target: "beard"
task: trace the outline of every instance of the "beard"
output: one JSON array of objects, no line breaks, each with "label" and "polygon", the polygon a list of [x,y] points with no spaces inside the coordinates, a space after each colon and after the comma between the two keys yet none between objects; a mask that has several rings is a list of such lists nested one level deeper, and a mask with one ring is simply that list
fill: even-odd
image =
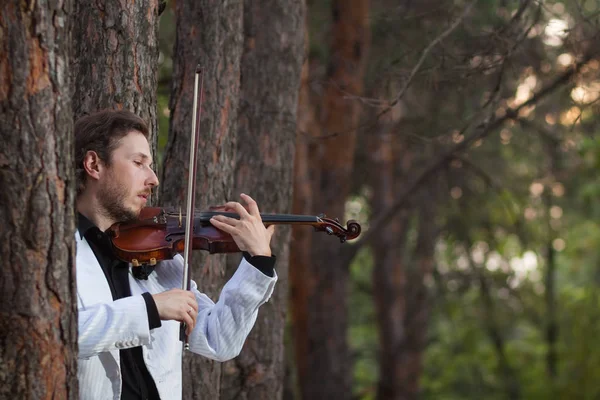
[{"label": "beard", "polygon": [[125,202],[130,192],[127,186],[119,182],[118,178],[111,173],[107,180],[107,182],[98,192],[98,200],[101,208],[100,212],[106,217],[116,222],[129,222],[137,219],[139,215],[139,210],[137,211],[127,208]]}]

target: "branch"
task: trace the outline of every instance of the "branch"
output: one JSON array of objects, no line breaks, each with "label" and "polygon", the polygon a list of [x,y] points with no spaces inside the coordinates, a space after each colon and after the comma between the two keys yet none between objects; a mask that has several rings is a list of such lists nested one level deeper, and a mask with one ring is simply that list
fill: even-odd
[{"label": "branch", "polygon": [[407,80],[394,100],[383,110],[378,114],[378,118],[390,111],[402,98],[412,82],[415,76],[420,69],[425,60],[433,48],[439,43],[453,32],[462,22],[466,17],[472,8],[478,0],[473,0],[464,10],[462,14],[456,19],[452,25],[445,30],[442,34],[437,37],[426,47],[417,63],[413,68]]},{"label": "branch", "polygon": [[[443,32],[437,37],[426,47],[417,63],[413,68],[408,78],[399,92],[392,102],[387,105],[383,110],[378,113],[371,124],[371,125],[366,124],[360,125],[355,128],[351,129],[351,131],[364,128],[372,127],[381,117],[389,112],[402,98],[411,84],[414,78],[419,71],[426,58],[435,46],[448,36],[459,26],[478,0],[473,0],[464,10],[462,14]],[[312,139],[326,139],[336,137],[341,134],[349,133],[350,131],[344,131],[340,132],[333,132],[323,135],[312,137]],[[360,97],[354,96],[355,99]],[[370,102],[372,106],[374,103]]]},{"label": "branch", "polygon": [[524,128],[528,128],[538,132],[543,139],[550,142],[555,145],[559,145],[561,141],[561,137],[550,131],[542,126],[531,121],[523,118],[518,118],[514,120],[519,123]]},{"label": "branch", "polygon": [[404,187],[394,204],[381,212],[370,225],[370,229],[366,232],[351,246],[346,247],[342,254],[348,265],[362,246],[371,242],[375,237],[375,233],[383,228],[405,204],[410,194],[414,191],[441,167],[453,158],[455,153],[462,152],[475,142],[489,135],[509,120],[517,119],[520,111],[525,108],[534,105],[567,83],[572,77],[578,73],[583,66],[593,59],[594,54],[589,53],[578,62],[537,93],[527,101],[516,107],[507,109],[504,115],[485,122],[477,127],[474,133],[458,144],[449,149],[438,158],[432,161],[426,168]]}]

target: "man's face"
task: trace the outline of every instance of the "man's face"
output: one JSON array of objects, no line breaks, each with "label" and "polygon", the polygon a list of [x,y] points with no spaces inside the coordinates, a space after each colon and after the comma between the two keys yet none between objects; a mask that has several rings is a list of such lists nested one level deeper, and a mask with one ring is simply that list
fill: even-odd
[{"label": "man's face", "polygon": [[118,146],[113,152],[110,164],[106,165],[99,183],[98,198],[103,213],[111,219],[117,222],[123,222],[138,218],[141,210],[145,205],[153,187],[158,185],[158,179],[151,167],[152,161],[148,142],[144,135],[136,131],[132,131],[122,138]]}]

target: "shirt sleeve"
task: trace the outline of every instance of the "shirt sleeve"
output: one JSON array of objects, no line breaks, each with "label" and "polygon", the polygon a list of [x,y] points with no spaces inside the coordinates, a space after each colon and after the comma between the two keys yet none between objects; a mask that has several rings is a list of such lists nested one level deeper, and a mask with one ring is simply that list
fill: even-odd
[{"label": "shirt sleeve", "polygon": [[104,352],[129,348],[147,344],[150,339],[149,323],[143,310],[145,303],[142,296],[131,296],[108,303],[100,303],[84,308],[78,308],[78,330],[79,358],[88,358]]},{"label": "shirt sleeve", "polygon": [[243,256],[246,261],[264,274],[269,277],[274,277],[275,273],[274,268],[276,260],[276,256],[252,256],[247,252],[243,252]]},{"label": "shirt sleeve", "polygon": [[259,308],[270,298],[277,280],[277,273],[273,270],[274,276],[270,278],[243,258],[237,270],[223,288],[216,304],[204,294],[199,292],[193,280],[191,289],[194,293],[198,302],[199,309],[196,326],[189,338],[190,348],[193,352],[218,361],[225,361],[236,357],[240,352],[246,339],[256,320]]},{"label": "shirt sleeve", "polygon": [[162,325],[156,304],[153,297],[150,293],[147,292],[142,294],[145,301],[148,317],[149,329],[154,329],[159,327]]}]

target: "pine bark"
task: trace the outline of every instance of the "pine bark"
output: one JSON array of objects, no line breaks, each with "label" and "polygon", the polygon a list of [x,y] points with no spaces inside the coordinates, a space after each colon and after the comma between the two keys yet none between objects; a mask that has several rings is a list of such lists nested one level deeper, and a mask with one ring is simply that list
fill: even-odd
[{"label": "pine bark", "polygon": [[[314,213],[324,213],[331,217],[344,218],[345,204],[351,186],[356,138],[356,132],[360,119],[360,102],[352,96],[361,96],[363,89],[363,78],[370,37],[368,22],[369,1],[365,0],[332,1],[332,43],[319,119],[315,129],[309,128],[309,132],[317,135],[310,143],[311,151],[307,155],[309,165],[317,166],[312,171],[310,200],[295,199],[295,204],[311,204]],[[312,399],[346,399],[351,397],[351,361],[346,339],[348,322],[347,298],[348,269],[341,257],[342,246],[332,238],[324,238],[320,235],[313,235],[310,239],[310,248],[301,249],[311,255],[310,264],[301,266],[295,265],[291,268],[303,268],[305,272],[305,283],[294,282],[295,288],[303,288],[306,298],[300,298],[300,293],[293,294],[300,307],[306,307],[303,316],[307,318],[294,326],[296,349],[305,349],[307,354],[295,354],[299,363],[299,381],[303,398]]]},{"label": "pine bark", "polygon": [[103,109],[125,109],[134,112],[146,121],[150,129],[150,141],[154,154],[158,132],[157,109],[158,63],[158,34],[159,0],[123,1],[109,0],[85,1],[75,1],[75,11],[73,21],[74,54],[72,66],[73,86],[73,106],[75,118]]},{"label": "pine bark", "polygon": [[[239,94],[240,61],[243,47],[243,2],[211,0],[178,0],[174,7],[177,24],[173,63],[173,81],[169,107],[171,112],[169,136],[164,156],[164,168],[161,181],[161,205],[185,208],[187,185],[190,135],[192,126],[194,75],[198,63],[202,69],[204,77],[204,101],[202,109],[201,136],[199,145],[196,198],[196,209],[204,209],[208,206],[222,204],[231,199],[234,177],[237,114]],[[218,399],[220,395],[223,364],[192,354],[185,354],[183,364],[184,399]],[[213,255],[206,257],[204,253],[196,252],[189,272],[200,290],[216,301],[225,281],[225,256]]]},{"label": "pine bark", "polygon": [[3,142],[0,151],[0,216],[3,226],[0,235],[0,254],[4,261],[0,274],[0,399],[76,399],[78,395],[76,368],[77,324],[74,265],[74,179],[72,167],[72,134],[73,124],[69,86],[69,71],[70,39],[68,25],[71,9],[71,1],[51,2],[47,1],[27,2],[9,0],[0,7],[0,136]]},{"label": "pine bark", "polygon": [[[308,328],[308,298],[311,276],[307,274],[306,267],[311,264],[310,240],[314,233],[301,227],[292,227],[292,245],[290,249],[289,271],[290,301],[289,309],[291,314],[293,347],[293,360],[287,360],[288,367],[294,376],[288,384],[294,386],[294,382],[301,383],[307,380],[308,348],[308,341],[306,335]],[[294,167],[292,213],[311,216],[314,212],[312,205],[312,186],[311,177],[315,168],[310,159],[310,138],[318,135],[319,126],[316,122],[315,111],[311,97],[310,82],[310,72],[308,22],[308,11],[304,20],[305,31],[304,58],[301,73],[301,82],[298,103]],[[289,387],[288,391],[292,393],[298,391],[299,387]]]},{"label": "pine bark", "polygon": [[[291,210],[292,181],[297,103],[303,54],[304,27],[303,22],[304,7],[302,0],[245,0],[244,5],[244,49],[241,64],[241,80],[236,153],[234,194],[247,193],[258,202],[261,212],[286,213]],[[227,363],[223,370],[221,399],[281,399],[283,392],[285,366],[284,361],[284,331],[286,318],[289,247],[290,228],[283,226],[278,226],[272,241],[272,253],[277,256],[276,269],[279,279],[271,300],[261,307],[258,319],[239,357]],[[231,257],[228,267],[228,276],[235,272],[240,257]]]}]

